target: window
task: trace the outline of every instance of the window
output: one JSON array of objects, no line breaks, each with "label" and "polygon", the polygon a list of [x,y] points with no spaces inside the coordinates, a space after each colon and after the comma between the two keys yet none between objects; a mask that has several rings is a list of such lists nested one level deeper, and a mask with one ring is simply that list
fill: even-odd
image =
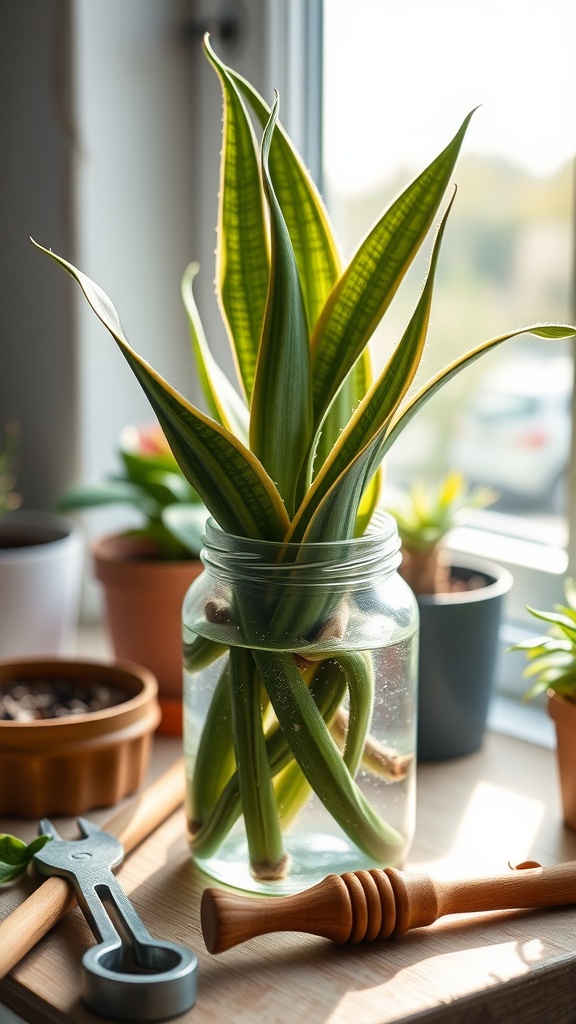
[{"label": "window", "polygon": [[[571,51],[576,34],[576,10],[570,0],[552,0],[547,5],[524,0],[488,0],[472,9],[456,0],[404,0],[396,2],[329,0],[324,6],[324,194],[347,257],[393,196],[445,146],[469,110],[482,103],[472,118],[454,178],[459,187],[443,243],[422,382],[457,353],[508,328],[544,320],[571,320],[573,315],[573,160],[576,147],[576,68]],[[454,547],[491,557],[508,565],[516,581],[506,609],[510,640],[523,627],[535,631],[524,603],[545,606],[561,598],[562,579],[567,569],[567,470],[570,458],[572,379],[572,352],[570,342],[548,343],[526,335],[497,349],[458,376],[415,418],[387,460],[387,483],[402,487],[419,475],[433,479],[449,469],[459,468],[471,482],[494,485],[500,499],[452,537]],[[377,369],[400,337],[418,295],[427,253],[410,271],[373,341],[373,358]],[[510,656],[502,661],[503,686],[522,691],[521,664]]]}]

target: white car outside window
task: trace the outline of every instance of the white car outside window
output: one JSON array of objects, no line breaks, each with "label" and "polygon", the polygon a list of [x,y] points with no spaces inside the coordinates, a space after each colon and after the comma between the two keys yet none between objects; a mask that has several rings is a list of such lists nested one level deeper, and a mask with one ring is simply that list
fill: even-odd
[{"label": "white car outside window", "polygon": [[471,482],[491,485],[497,489],[505,500],[512,499],[518,504],[538,504],[549,508],[557,503],[569,460],[571,431],[570,408],[573,380],[572,359],[563,356],[559,357],[506,362],[483,378],[469,406],[461,413],[450,451],[450,463]]}]

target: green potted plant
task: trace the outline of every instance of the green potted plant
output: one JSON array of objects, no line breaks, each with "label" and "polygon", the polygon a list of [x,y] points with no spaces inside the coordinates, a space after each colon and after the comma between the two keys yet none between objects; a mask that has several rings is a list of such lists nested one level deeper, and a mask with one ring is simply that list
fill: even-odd
[{"label": "green potted plant", "polygon": [[153,425],[124,427],[119,440],[119,470],[100,483],[74,483],[61,495],[57,507],[60,512],[76,512],[109,505],[123,504],[135,509],[142,523],[122,532],[98,538],[91,547],[95,574],[104,589],[106,615],[115,656],[146,665],[157,676],[162,717],[159,732],[172,735],[181,735],[182,708],[181,623],[182,603],[187,590],[202,568],[199,558],[207,512],[197,493],[183,474],[159,426]]},{"label": "green potted plant", "polygon": [[517,643],[509,650],[523,652],[528,660],[523,675],[532,682],[524,698],[528,701],[546,693],[548,712],[555,725],[557,744],[557,759],[564,821],[572,830],[576,828],[576,586],[573,579],[567,577],[564,582],[565,603],[556,605],[550,610],[540,610],[527,606],[529,613],[549,626],[546,633]]},{"label": "green potted plant", "polygon": [[[305,864],[312,861],[317,876],[342,867],[394,863],[405,856],[409,837],[402,829],[413,811],[413,721],[409,694],[415,666],[413,599],[397,574],[397,534],[391,516],[375,523],[379,465],[405,425],[443,384],[489,349],[525,331],[550,339],[574,335],[574,327],[552,323],[508,331],[475,347],[410,394],[426,340],[436,267],[452,199],[441,217],[420,299],[401,339],[381,374],[373,381],[366,346],[432,225],[448,187],[471,114],[438,157],[397,197],[343,268],[325,209],[310,178],[278,120],[278,98],[270,109],[248,82],[222,63],[205,41],[205,51],[219,77],[225,99],[216,285],[238,372],[238,393],[225,379],[208,346],[190,289],[195,267],[185,275],[184,292],[209,413],[192,406],[131,347],[114,305],[98,286],[63,258],[44,250],[77,281],[95,312],[111,333],[147,395],[178,462],[211,513],[204,572],[188,594],[184,616],[187,712],[188,814],[193,855],[214,875],[245,848],[246,871],[231,881],[279,892],[311,883]],[[322,829],[314,831],[309,807],[323,810]],[[362,626],[368,613],[380,627],[367,638]],[[209,599],[202,588],[209,575],[215,588]],[[263,130],[258,144],[249,110]],[[380,585],[387,588],[387,609],[377,596]],[[322,846],[333,822],[333,846]],[[407,815],[393,819],[403,805]]]},{"label": "green potted plant", "polygon": [[448,532],[467,521],[474,510],[492,503],[497,494],[487,487],[468,488],[462,474],[451,472],[434,484],[417,481],[387,506],[398,522],[403,554],[400,572],[416,594],[420,617],[418,684],[418,757],[422,760],[436,760],[466,755],[478,749],[484,736],[498,650],[499,631],[504,598],[513,580],[506,569],[485,559],[455,557],[447,553],[445,539]]},{"label": "green potted plant", "polygon": [[17,488],[20,433],[18,422],[10,420],[5,424],[4,438],[0,452],[0,658],[16,655],[63,654],[71,647],[78,618],[81,573],[83,552],[80,531],[70,519],[43,511],[31,511],[22,507],[22,497]]}]

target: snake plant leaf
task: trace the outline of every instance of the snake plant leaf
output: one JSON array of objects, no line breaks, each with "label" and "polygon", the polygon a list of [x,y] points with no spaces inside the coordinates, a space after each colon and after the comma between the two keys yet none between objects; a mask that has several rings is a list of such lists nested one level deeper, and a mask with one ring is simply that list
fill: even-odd
[{"label": "snake plant leaf", "polygon": [[367,393],[372,383],[372,370],[369,350],[365,349],[334,397],[324,418],[317,430],[308,464],[308,483],[310,483],[319,470],[326,462],[343,430],[348,423],[352,414]]},{"label": "snake plant leaf", "polygon": [[[270,176],[288,228],[298,268],[308,322],[311,327],[315,324],[328,296],[341,273],[341,260],[331,224],[313,180],[279,121],[271,142],[269,158]],[[313,465],[322,465],[358,402],[364,397],[372,380],[370,355],[366,350],[350,372],[328,412],[314,453],[310,452],[306,487],[312,477]],[[231,69],[227,69],[264,127],[270,116],[270,108],[249,82]]]},{"label": "snake plant leaf", "polygon": [[[269,158],[270,176],[287,224],[298,268],[308,321],[311,326],[315,324],[328,296],[341,273],[341,260],[331,223],[313,180],[279,121],[272,140]],[[229,68],[229,73],[264,128],[270,119],[271,109],[249,82],[236,72]]]},{"label": "snake plant leaf", "polygon": [[375,462],[375,457],[391,417],[408,390],[416,374],[424,349],[429,322],[435,275],[444,232],[454,199],[454,195],[442,218],[433,247],[428,272],[420,298],[405,333],[380,375],[354,413],[308,492],[291,525],[287,540],[300,540],[309,534],[311,524],[321,505],[328,501],[311,533],[319,539],[318,527],[321,521],[327,529],[326,516],[330,518],[330,539],[336,540],[351,536],[365,489],[373,474],[369,471]]},{"label": "snake plant leaf", "polygon": [[363,536],[370,524],[378,506],[382,492],[383,482],[383,471],[381,465],[376,471],[367,484],[362,495],[358,509],[354,530],[354,535],[357,537]]},{"label": "snake plant leaf", "polygon": [[226,67],[219,60],[205,36],[204,49],[220,80],[224,103],[224,122],[218,224],[219,243],[217,249],[216,288],[222,311],[229,333],[240,382],[249,403],[252,393],[256,362],[265,311],[268,286],[269,263],[268,248],[258,162],[258,152],[252,124],[235,84]]},{"label": "snake plant leaf", "polygon": [[576,326],[559,323],[549,323],[524,326],[490,339],[468,351],[445,367],[423,385],[407,402],[400,406],[392,418],[383,449],[383,455],[390,448],[400,433],[425,403],[443,386],[465,367],[472,364],[486,352],[506,341],[526,333],[548,340],[559,340],[576,336]]},{"label": "snake plant leaf", "polygon": [[189,264],[184,273],[181,284],[182,299],[188,316],[192,347],[200,382],[209,411],[213,418],[247,445],[248,441],[249,413],[246,405],[224,372],[216,362],[210,350],[193,294],[193,281],[199,271],[199,264],[194,262]]},{"label": "snake plant leaf", "polygon": [[[402,407],[398,409],[389,422],[372,440],[336,482],[310,518],[309,524],[303,535],[304,541],[339,539],[344,535],[343,531],[352,529],[352,511],[360,501],[370,477],[400,433],[420,408],[446,383],[466,366],[472,363],[490,349],[510,339],[525,333],[531,333],[543,338],[558,339],[576,335],[576,328],[568,325],[558,324],[548,324],[523,327],[488,340],[465,354],[445,368],[429,381]],[[299,538],[302,528],[302,522],[295,519],[287,539]]]},{"label": "snake plant leaf", "polygon": [[362,243],[332,291],[314,328],[311,342],[314,389],[313,395],[315,426],[319,425],[331,401],[367,343],[390,303],[429,229],[446,190],[473,111],[465,119],[452,141],[391,205]]},{"label": "snake plant leaf", "polygon": [[104,291],[89,278],[63,258],[34,242],[36,246],[61,266],[76,280],[93,310],[115,339],[151,404],[181,469],[215,519],[225,531],[260,539],[281,540],[290,524],[281,498],[274,484],[253,454],[223,427],[190,404],[156,372],[131,346],[125,334],[117,311]]},{"label": "snake plant leaf", "polygon": [[271,270],[265,320],[258,356],[250,417],[250,447],[275,482],[291,516],[299,501],[298,484],[312,437],[312,415],[309,334],[298,270],[286,224],[269,175],[268,156],[278,114],[277,99],[262,138],[261,157],[263,183],[269,208],[271,243]]},{"label": "snake plant leaf", "polygon": [[346,675],[349,697],[349,717],[343,759],[353,779],[357,776],[371,724],[374,705],[374,674],[371,653],[357,651],[339,652],[338,656]]}]

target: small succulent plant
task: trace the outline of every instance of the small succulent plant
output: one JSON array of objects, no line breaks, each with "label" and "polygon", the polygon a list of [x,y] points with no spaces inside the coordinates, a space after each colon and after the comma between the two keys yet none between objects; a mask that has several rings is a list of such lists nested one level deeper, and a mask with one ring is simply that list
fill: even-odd
[{"label": "small succulent plant", "polygon": [[441,561],[443,540],[448,532],[467,521],[475,509],[485,507],[497,499],[496,492],[489,488],[480,486],[469,488],[462,474],[450,471],[444,478],[434,484],[418,480],[404,492],[400,492],[388,506],[388,510],[396,519],[402,544],[403,558],[400,572],[416,594],[433,594],[446,589],[448,569]]},{"label": "small succulent plant", "polygon": [[525,700],[532,699],[550,689],[563,696],[576,700],[576,583],[571,577],[564,581],[565,604],[556,604],[552,610],[543,611],[527,606],[528,610],[534,617],[547,623],[549,628],[545,634],[519,642],[511,647],[510,651],[523,651],[528,662],[523,674],[525,678],[533,680],[525,696]]}]

